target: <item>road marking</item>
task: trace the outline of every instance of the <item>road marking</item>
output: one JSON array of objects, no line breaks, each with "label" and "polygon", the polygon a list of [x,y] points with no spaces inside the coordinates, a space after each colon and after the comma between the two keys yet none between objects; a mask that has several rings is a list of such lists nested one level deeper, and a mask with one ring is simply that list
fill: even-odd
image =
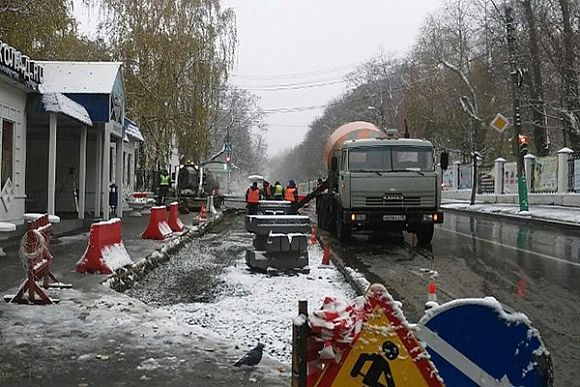
[{"label": "road marking", "polygon": [[475,363],[424,325],[418,325],[415,332],[418,338],[425,343],[454,367],[480,386],[497,386],[501,387],[506,386],[512,386],[506,375],[499,381],[482,369]]},{"label": "road marking", "polygon": [[448,232],[453,233],[470,238],[500,246],[512,250],[525,252],[529,254],[534,255],[551,260],[561,263],[568,264],[576,267],[580,267],[580,263],[570,261],[541,253],[512,246],[491,240],[482,238],[474,235],[460,232],[442,227],[440,229]]}]

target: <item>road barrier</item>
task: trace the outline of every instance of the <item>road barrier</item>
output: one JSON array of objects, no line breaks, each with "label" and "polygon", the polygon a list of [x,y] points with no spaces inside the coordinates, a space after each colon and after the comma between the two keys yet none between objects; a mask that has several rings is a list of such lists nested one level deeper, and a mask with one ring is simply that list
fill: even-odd
[{"label": "road barrier", "polygon": [[116,218],[109,221],[98,222],[91,225],[88,245],[83,257],[76,263],[76,271],[80,273],[90,272],[88,273],[110,274],[115,270],[132,262],[124,246],[122,238],[122,224],[120,219]]},{"label": "road barrier", "polygon": [[4,299],[10,303],[39,304],[43,305],[59,303],[59,300],[50,298],[46,293],[36,282],[42,280],[44,288],[54,287],[63,288],[71,287],[71,285],[60,283],[51,271],[53,257],[50,252],[50,240],[52,227],[47,213],[32,221],[27,222],[27,230],[21,241],[19,253],[21,259],[26,260],[27,272],[27,278],[15,296],[5,296]]},{"label": "road barrier", "polygon": [[146,239],[163,240],[167,238],[172,234],[172,230],[166,221],[167,215],[166,206],[157,206],[151,208],[150,220],[147,228],[143,234],[141,238]]},{"label": "road barrier", "polygon": [[169,214],[167,223],[172,231],[175,232],[179,232],[183,231],[184,227],[184,225],[180,219],[179,216],[178,202],[172,202],[169,206]]}]

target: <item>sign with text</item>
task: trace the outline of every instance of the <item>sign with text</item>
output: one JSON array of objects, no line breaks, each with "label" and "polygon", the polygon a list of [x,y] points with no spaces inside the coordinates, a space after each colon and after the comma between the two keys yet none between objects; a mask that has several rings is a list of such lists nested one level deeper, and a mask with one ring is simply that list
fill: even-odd
[{"label": "sign with text", "polygon": [[533,175],[533,192],[556,192],[558,187],[557,187],[558,159],[555,155],[550,157],[537,158],[534,160]]},{"label": "sign with text", "polygon": [[364,325],[352,344],[343,353],[338,363],[333,361],[324,368],[320,377],[315,385],[320,387],[341,386],[383,386],[387,387],[410,386],[418,387],[423,386],[441,387],[445,384],[439,377],[422,345],[417,341],[401,311],[383,285],[374,284],[369,289],[366,296]]},{"label": "sign with text", "polygon": [[19,51],[4,42],[0,41],[0,71],[17,81],[35,90],[38,90],[38,85],[43,82],[44,70],[43,66],[31,60],[28,56],[24,55]]}]

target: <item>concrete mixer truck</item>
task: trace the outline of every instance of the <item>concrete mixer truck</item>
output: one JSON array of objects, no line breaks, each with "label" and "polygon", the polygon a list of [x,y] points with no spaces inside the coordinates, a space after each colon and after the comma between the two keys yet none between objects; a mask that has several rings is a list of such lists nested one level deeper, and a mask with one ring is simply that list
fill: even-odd
[{"label": "concrete mixer truck", "polygon": [[[433,236],[435,223],[443,223],[443,213],[440,208],[441,196],[441,178],[435,167],[434,151],[433,146],[429,141],[406,138],[399,138],[395,131],[390,130],[384,131],[367,122],[358,121],[349,123],[339,127],[330,136],[325,147],[325,161],[328,171],[328,178],[312,197],[317,197],[317,213],[319,227],[335,232],[337,237],[342,240],[349,238],[352,232],[367,230],[373,231],[402,230],[415,233],[420,243],[429,243]],[[447,153],[442,153],[440,162],[442,170],[447,168],[448,158]]]}]

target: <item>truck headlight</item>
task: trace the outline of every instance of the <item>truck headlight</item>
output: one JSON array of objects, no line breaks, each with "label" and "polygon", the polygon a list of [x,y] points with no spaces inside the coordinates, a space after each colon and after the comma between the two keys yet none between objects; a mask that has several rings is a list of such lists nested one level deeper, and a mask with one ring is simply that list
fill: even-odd
[{"label": "truck headlight", "polygon": [[423,221],[426,222],[432,222],[436,219],[434,219],[434,215],[430,214],[424,214],[423,217]]},{"label": "truck headlight", "polygon": [[351,216],[351,220],[352,222],[361,221],[366,221],[366,214],[362,213],[364,214],[359,213],[359,214],[352,213]]}]

